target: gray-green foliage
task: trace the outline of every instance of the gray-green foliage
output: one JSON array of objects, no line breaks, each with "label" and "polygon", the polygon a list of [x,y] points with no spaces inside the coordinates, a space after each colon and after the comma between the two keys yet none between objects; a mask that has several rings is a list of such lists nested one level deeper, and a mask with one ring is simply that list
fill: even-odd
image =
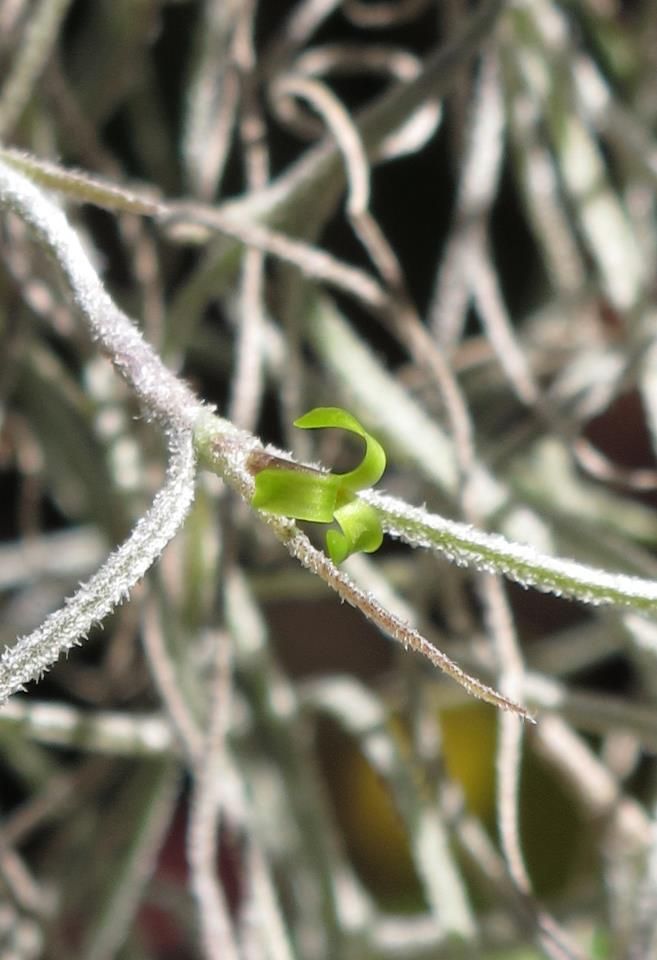
[{"label": "gray-green foliage", "polygon": [[[180,774],[189,773],[189,900],[178,897],[176,923],[184,939],[194,908],[203,956],[295,958],[466,956],[650,956],[655,947],[654,794],[650,776],[639,800],[626,781],[656,745],[655,518],[633,494],[657,487],[657,471],[614,464],[586,438],[587,424],[629,394],[628,436],[641,416],[655,445],[655,305],[649,278],[657,243],[654,224],[656,144],[649,69],[657,19],[649,0],[619,18],[611,3],[483,0],[474,10],[425,2],[291,4],[275,29],[263,4],[205,2],[76,5],[44,0],[2,6],[4,84],[0,89],[0,204],[3,214],[1,435],[21,481],[20,535],[0,547],[0,581],[7,591],[0,678],[2,757],[25,804],[8,809],[2,876],[12,906],[0,923],[0,942],[21,957],[71,952],[93,958],[149,955],[138,904],[168,895],[155,863],[179,798]],[[310,407],[341,404],[386,444],[391,492],[361,492],[391,537],[419,549],[351,559],[339,569],[293,520],[251,509],[254,461],[264,453],[257,427],[274,397],[282,444],[290,422]],[[400,650],[390,680],[370,666],[366,682],[327,669],[309,683],[285,675],[268,632],[267,599],[315,603],[321,580],[403,646],[422,654],[469,692],[501,707],[489,808],[464,809],[450,774],[449,719],[466,694]],[[393,798],[417,882],[411,915],[376,899],[378,884],[364,881],[339,799],[333,812],[309,731],[322,717],[347,734]],[[437,251],[432,294],[422,314],[394,229],[382,229],[371,171],[386,161],[410,164],[407,190],[424,189],[412,162],[439,137],[456,178],[451,226]],[[525,822],[531,799],[521,777],[526,730],[531,764],[539,756],[575,817],[592,820],[587,864],[544,905],[532,887],[542,865],[525,862]],[[539,630],[534,645],[500,576],[580,603],[581,625]],[[532,290],[503,263],[505,242],[490,225],[505,171],[531,239]],[[633,690],[607,696],[572,685],[573,671],[599,666],[610,653],[623,654],[638,676]],[[392,76],[390,86],[359,110],[331,84],[334,72]],[[266,138],[269,123],[315,139],[279,170]],[[325,226],[340,213],[366,255],[359,267],[329,248]],[[176,22],[189,46],[190,63],[163,62],[153,43]],[[220,823],[233,835],[240,898],[216,867]],[[51,533],[31,508],[48,491],[71,531]],[[58,841],[42,854],[21,844],[53,817]],[[110,210],[117,234],[84,219],[82,203]],[[372,795],[364,815],[382,852],[388,841]],[[352,45],[318,40],[334,17],[347,24]],[[88,660],[61,657],[103,623]],[[233,153],[240,156],[241,191],[229,197]],[[54,664],[47,701],[31,683]],[[396,371],[379,350],[390,341],[406,366]],[[217,383],[227,400],[219,411],[202,395]],[[393,46],[431,31],[428,50]],[[119,770],[125,779],[109,811],[106,791]],[[136,164],[141,182],[129,185],[120,165]],[[486,764],[473,737],[467,744],[475,768]],[[119,378],[98,367],[98,350],[111,359]],[[173,89],[183,115],[178,123],[166,99]],[[117,141],[107,134],[116,114],[125,128]],[[63,745],[77,758],[64,768],[56,751]],[[305,437],[296,448],[302,462],[313,458]],[[364,309],[377,349],[362,335]],[[289,563],[276,538],[314,579]],[[485,829],[487,816],[498,823],[494,843]],[[392,857],[383,868],[392,880],[399,865]],[[65,948],[71,925],[80,939]]]}]

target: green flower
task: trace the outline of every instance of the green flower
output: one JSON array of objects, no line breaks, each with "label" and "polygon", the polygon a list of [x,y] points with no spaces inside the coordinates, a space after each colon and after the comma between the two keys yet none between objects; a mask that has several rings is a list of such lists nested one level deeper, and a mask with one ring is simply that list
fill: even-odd
[{"label": "green flower", "polygon": [[334,563],[338,564],[357,551],[374,552],[381,546],[383,535],[380,520],[374,508],[358,499],[356,495],[358,491],[373,486],[383,474],[386,463],[385,451],[352,415],[338,407],[319,407],[310,411],[295,421],[295,426],[306,429],[327,428],[339,428],[347,430],[363,438],[366,446],[364,458],[354,470],[344,474],[327,473],[295,464],[286,465],[284,460],[272,457],[255,476],[255,491],[251,503],[256,508],[296,519],[324,523],[336,520],[341,530],[328,530],[326,537],[327,550]]}]

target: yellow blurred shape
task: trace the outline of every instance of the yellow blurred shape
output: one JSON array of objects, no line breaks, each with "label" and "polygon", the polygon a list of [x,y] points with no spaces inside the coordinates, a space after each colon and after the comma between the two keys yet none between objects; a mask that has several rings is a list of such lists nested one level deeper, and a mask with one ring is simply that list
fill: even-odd
[{"label": "yellow blurred shape", "polygon": [[[362,754],[354,740],[335,727],[322,736],[322,753],[331,755],[330,785],[338,818],[353,862],[372,891],[387,902],[395,901],[397,906],[419,904],[419,886],[404,825],[387,785]],[[474,814],[490,820],[494,814],[494,790],[495,710],[476,705],[456,708],[437,715],[443,743],[443,758],[448,775],[462,786],[468,808]],[[400,723],[393,723],[393,733],[398,736],[402,752],[407,755],[409,748],[408,738]]]},{"label": "yellow blurred shape", "polygon": [[487,822],[494,816],[495,784],[496,713],[493,708],[477,704],[462,706],[440,712],[440,723],[444,764],[448,775],[462,787],[469,811]]},{"label": "yellow blurred shape", "polygon": [[329,778],[337,817],[343,832],[351,859],[366,884],[374,894],[388,905],[401,909],[406,905],[417,905],[420,897],[418,881],[410,853],[405,829],[387,786],[363,755],[354,740],[333,727],[328,736],[323,736],[322,751],[331,750],[332,760]]}]

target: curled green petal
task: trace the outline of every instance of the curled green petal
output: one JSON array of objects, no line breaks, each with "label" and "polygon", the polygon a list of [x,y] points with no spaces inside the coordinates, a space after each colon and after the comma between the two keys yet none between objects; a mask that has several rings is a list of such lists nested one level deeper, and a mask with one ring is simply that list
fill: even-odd
[{"label": "curled green petal", "polygon": [[358,500],[354,500],[334,512],[334,516],[341,528],[342,532],[331,530],[327,532],[326,538],[328,553],[336,566],[353,553],[360,551],[370,553],[376,551],[381,545],[383,538],[383,533],[380,521],[377,513],[373,507]]},{"label": "curled green petal", "polygon": [[371,487],[381,478],[386,466],[386,455],[381,445],[362,426],[353,416],[343,409],[335,407],[317,407],[294,421],[295,426],[306,429],[325,428],[335,428],[344,429],[365,439],[366,449],[365,455],[360,465],[348,473],[334,475],[339,477],[344,487],[353,492]]},{"label": "curled green petal", "polygon": [[371,486],[379,480],[385,468],[386,458],[382,446],[367,433],[358,421],[346,411],[336,407],[322,407],[314,409],[295,421],[295,425],[302,428],[338,428],[347,430],[363,438],[366,445],[365,457],[357,468],[345,474],[328,473],[292,462],[264,451],[254,452],[248,467],[254,477],[255,489],[251,502],[255,508],[300,520],[329,523],[334,517],[341,529],[328,531],[326,539],[328,553],[335,564],[339,564],[350,555],[358,551],[373,552],[382,544],[383,533],[376,509],[356,498],[357,491]]},{"label": "curled green petal", "polygon": [[257,474],[255,478],[255,492],[251,501],[254,507],[279,515],[291,517],[296,519],[327,523],[331,521],[335,512],[340,484],[340,478],[336,475],[277,467],[268,467]]}]

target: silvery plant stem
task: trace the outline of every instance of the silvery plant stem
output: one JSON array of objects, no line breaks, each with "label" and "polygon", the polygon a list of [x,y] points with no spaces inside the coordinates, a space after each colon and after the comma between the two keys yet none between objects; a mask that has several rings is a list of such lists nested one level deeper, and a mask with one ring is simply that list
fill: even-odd
[{"label": "silvery plant stem", "polygon": [[21,174],[0,163],[0,208],[15,213],[29,226],[37,243],[45,249],[59,265],[76,307],[91,334],[138,395],[146,415],[158,421],[164,429],[169,455],[166,481],[147,513],[140,519],[125,542],[111,554],[94,576],[32,633],[19,639],[14,646],[5,650],[0,660],[0,703],[38,677],[120,603],[150,567],[182,524],[193,499],[196,462],[192,428],[203,406],[185,384],[169,372],[129,318],[113,302],[104,289],[78,237],[57,205]]}]

